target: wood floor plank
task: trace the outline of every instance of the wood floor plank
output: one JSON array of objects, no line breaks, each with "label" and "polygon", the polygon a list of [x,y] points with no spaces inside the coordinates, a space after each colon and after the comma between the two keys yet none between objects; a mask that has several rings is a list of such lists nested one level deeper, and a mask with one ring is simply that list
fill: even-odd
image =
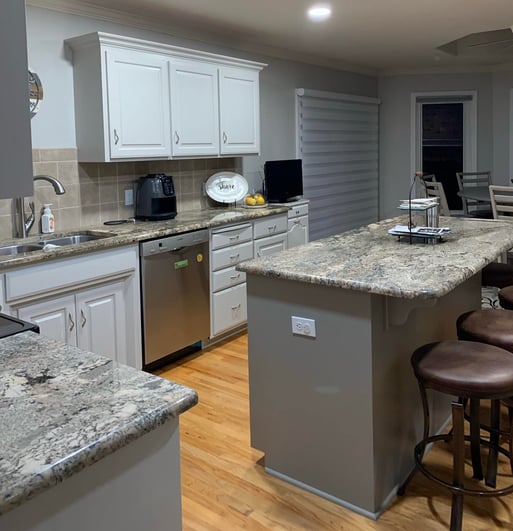
[{"label": "wood floor plank", "polygon": [[[161,376],[196,389],[199,395],[199,404],[180,417],[182,482],[183,531],[235,531],[240,530],[263,531],[269,530],[288,531],[376,531],[439,531],[449,529],[451,501],[450,494],[417,473],[410,484],[404,497],[396,499],[388,510],[376,521],[371,520],[267,474],[263,467],[263,454],[250,446],[248,373],[247,364],[247,334],[241,335],[183,359],[155,372]],[[465,531],[513,530],[513,495],[503,498],[488,499],[465,497],[463,525]],[[452,463],[449,445],[430,451],[429,459],[437,469],[450,469]],[[503,458],[500,463],[499,479],[507,484],[511,479],[509,465]]]}]

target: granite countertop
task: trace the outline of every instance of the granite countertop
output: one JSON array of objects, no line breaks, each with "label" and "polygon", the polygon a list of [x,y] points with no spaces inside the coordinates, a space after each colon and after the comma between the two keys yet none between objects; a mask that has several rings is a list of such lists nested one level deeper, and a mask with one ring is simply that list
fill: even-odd
[{"label": "granite countertop", "polygon": [[263,208],[215,208],[178,213],[174,219],[159,221],[138,221],[132,223],[110,226],[101,225],[49,234],[30,236],[22,240],[10,240],[1,242],[0,247],[20,243],[26,244],[35,243],[42,240],[50,240],[59,236],[64,236],[78,232],[92,232],[107,236],[101,239],[77,244],[51,248],[14,255],[0,255],[0,270],[24,265],[40,263],[44,261],[103,250],[175,234],[252,220],[272,215],[286,213],[290,207],[269,205]]},{"label": "granite countertop", "polygon": [[450,227],[453,231],[444,237],[442,242],[434,244],[414,242],[410,245],[408,237],[399,239],[388,234],[388,230],[397,224],[406,225],[406,217],[398,217],[316,241],[278,254],[241,263],[236,267],[241,271],[254,275],[291,280],[332,287],[345,288],[377,294],[409,299],[425,299],[441,297],[478,272],[488,263],[493,261],[513,246],[513,222],[456,217],[440,218],[440,226]]},{"label": "granite countertop", "polygon": [[20,505],[44,490],[87,467],[195,405],[198,399],[196,391],[180,385],[117,363],[107,358],[65,345],[31,332],[25,332],[0,340],[0,515]]}]

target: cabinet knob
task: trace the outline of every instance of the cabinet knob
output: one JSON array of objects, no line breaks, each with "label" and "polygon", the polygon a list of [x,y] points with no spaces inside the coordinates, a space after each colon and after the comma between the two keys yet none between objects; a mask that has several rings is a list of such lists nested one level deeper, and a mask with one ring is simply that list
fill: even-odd
[{"label": "cabinet knob", "polygon": [[68,316],[69,317],[70,325],[69,331],[71,332],[74,328],[75,327],[75,323],[72,317],[72,316],[70,312]]},{"label": "cabinet knob", "polygon": [[116,129],[115,128],[113,133],[114,135],[115,145],[117,145],[119,141],[119,137]]}]

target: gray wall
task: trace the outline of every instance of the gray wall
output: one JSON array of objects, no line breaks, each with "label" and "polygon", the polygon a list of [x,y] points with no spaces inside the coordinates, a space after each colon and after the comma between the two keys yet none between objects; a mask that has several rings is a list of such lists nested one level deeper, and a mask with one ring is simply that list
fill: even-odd
[{"label": "gray wall", "polygon": [[33,7],[27,8],[28,57],[31,67],[39,74],[44,85],[45,93],[40,112],[32,121],[32,140],[34,148],[76,147],[73,102],[72,64],[69,51],[65,50],[63,42],[66,38],[96,31],[101,31],[194,48],[264,62],[270,65],[261,72],[261,128],[262,148],[260,157],[244,157],[243,172],[250,182],[250,186],[258,187],[260,183],[260,171],[265,160],[295,157],[295,105],[294,90],[299,87],[342,92],[370,96],[377,96],[377,78],[268,57],[206,43],[179,38],[85,17],[64,14]]}]

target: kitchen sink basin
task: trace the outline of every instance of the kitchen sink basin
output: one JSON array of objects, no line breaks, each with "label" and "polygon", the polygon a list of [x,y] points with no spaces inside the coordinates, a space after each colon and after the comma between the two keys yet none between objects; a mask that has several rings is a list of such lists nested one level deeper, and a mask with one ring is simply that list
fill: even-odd
[{"label": "kitchen sink basin", "polygon": [[16,244],[18,245],[0,246],[0,256],[4,256],[15,255],[30,252],[37,251],[42,249],[42,245],[38,244]]},{"label": "kitchen sink basin", "polygon": [[88,242],[113,236],[113,234],[105,234],[89,232],[82,232],[78,233],[74,233],[66,236],[53,238],[49,238],[40,242],[43,245],[47,245],[64,246]]}]

